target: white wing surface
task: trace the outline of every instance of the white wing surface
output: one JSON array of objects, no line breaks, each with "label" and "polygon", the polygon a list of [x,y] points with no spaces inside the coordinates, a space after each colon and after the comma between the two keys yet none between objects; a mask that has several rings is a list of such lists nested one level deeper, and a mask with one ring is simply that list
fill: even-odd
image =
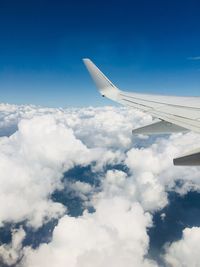
[{"label": "white wing surface", "polygon": [[[91,60],[87,59],[83,59],[84,62],[89,72],[102,96],[106,97],[128,107],[138,109],[147,113],[160,120],[160,122],[137,129],[133,130],[134,134],[142,133],[146,133],[153,134],[158,133],[183,132],[189,130],[200,133],[200,97],[192,97],[170,96],[147,94],[128,92],[120,90],[94,65]],[[175,164],[180,165],[187,165],[187,159],[190,156],[192,155],[193,160],[194,155],[200,155],[197,153],[185,156],[184,157],[184,164],[182,164],[181,159],[182,157],[174,161]],[[195,164],[192,164],[193,162],[190,157],[190,162],[189,160],[188,165],[200,165],[200,158],[194,160]]]}]

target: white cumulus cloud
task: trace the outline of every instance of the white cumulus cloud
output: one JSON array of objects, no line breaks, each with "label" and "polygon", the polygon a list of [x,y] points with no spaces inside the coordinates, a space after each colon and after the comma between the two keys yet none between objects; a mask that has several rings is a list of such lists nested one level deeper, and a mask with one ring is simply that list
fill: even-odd
[{"label": "white cumulus cloud", "polygon": [[136,203],[132,204],[123,198],[116,197],[111,199],[101,199],[96,206],[96,211],[92,214],[85,212],[82,217],[74,218],[65,215],[60,221],[58,225],[54,229],[52,241],[48,244],[43,244],[36,251],[29,248],[25,248],[23,266],[30,267],[54,267],[58,266],[63,267],[67,265],[71,267],[86,267],[90,266],[101,267],[106,266],[121,267],[125,266],[150,267],[157,266],[155,262],[149,260],[144,258],[147,252],[149,239],[145,229],[151,225],[151,218],[149,214],[145,214],[140,204]]},{"label": "white cumulus cloud", "polygon": [[59,203],[53,202],[49,196],[57,189],[62,188],[61,180],[64,171],[68,170],[76,164],[87,164],[90,159],[90,153],[86,146],[81,143],[81,141],[76,139],[72,131],[65,126],[56,122],[54,118],[46,115],[42,117],[38,117],[28,120],[22,120],[18,126],[18,131],[9,137],[2,137],[0,140],[0,168],[1,172],[0,179],[0,223],[9,222],[17,222],[25,220],[34,227],[38,227],[42,225],[45,220],[59,216],[63,213],[65,208]]},{"label": "white cumulus cloud", "polygon": [[195,267],[199,267],[200,265],[200,256],[199,252],[200,236],[200,228],[198,227],[194,227],[192,228],[185,228],[183,231],[183,235],[182,239],[172,243],[167,249],[166,253],[165,257],[164,255],[165,260],[169,266],[176,267],[184,267],[188,266]]}]

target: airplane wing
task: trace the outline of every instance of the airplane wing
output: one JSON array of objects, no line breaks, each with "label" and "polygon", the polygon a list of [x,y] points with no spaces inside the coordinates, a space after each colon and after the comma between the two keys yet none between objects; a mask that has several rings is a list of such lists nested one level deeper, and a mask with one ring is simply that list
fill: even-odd
[{"label": "airplane wing", "polygon": [[[142,111],[151,115],[159,120],[159,121],[150,125],[142,127],[138,129],[133,130],[133,134],[151,134],[179,132],[185,132],[189,130],[200,133],[200,97],[188,97],[170,96],[147,94],[128,92],[120,90],[95,66],[90,59],[83,59],[85,64],[101,95],[128,107],[138,109]],[[173,160],[175,165],[200,165],[200,150],[188,154]]]}]

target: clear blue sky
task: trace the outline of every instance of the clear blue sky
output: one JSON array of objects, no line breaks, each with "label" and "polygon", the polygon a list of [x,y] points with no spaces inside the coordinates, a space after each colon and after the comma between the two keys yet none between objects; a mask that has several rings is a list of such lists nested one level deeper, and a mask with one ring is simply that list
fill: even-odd
[{"label": "clear blue sky", "polygon": [[150,0],[87,1],[35,0],[24,1],[20,0],[0,0],[0,101],[11,103],[29,103],[50,106],[75,106],[102,105],[110,103],[99,97],[81,60],[84,57],[89,57],[105,72],[112,81],[122,89],[135,91],[168,94],[200,95],[200,0],[188,0]]}]

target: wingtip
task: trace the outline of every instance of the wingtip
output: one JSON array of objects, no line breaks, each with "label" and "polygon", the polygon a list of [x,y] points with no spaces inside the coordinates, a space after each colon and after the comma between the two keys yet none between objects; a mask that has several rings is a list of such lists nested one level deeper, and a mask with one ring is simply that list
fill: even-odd
[{"label": "wingtip", "polygon": [[82,58],[83,62],[92,61],[88,58]]}]

